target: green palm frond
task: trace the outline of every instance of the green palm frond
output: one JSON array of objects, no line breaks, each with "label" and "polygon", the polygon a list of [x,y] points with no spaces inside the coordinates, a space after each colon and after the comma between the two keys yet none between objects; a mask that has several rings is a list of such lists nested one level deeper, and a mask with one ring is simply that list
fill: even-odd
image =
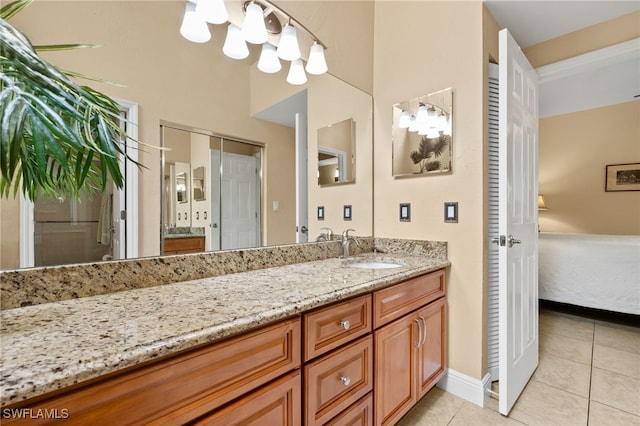
[{"label": "green palm frond", "polygon": [[[26,37],[4,19],[14,15],[29,4],[31,0],[19,0],[0,8],[0,125],[0,196],[7,197],[13,190],[14,196],[20,188],[27,198],[35,200],[40,192],[52,195],[68,195],[77,197],[81,189],[86,191],[103,190],[110,180],[118,188],[123,187],[123,176],[120,169],[119,158],[126,157],[123,144],[127,136],[120,126],[120,112],[118,104],[107,96],[88,87],[76,84],[66,75],[87,77],[81,74],[60,70],[42,59]],[[90,45],[57,45],[49,48],[79,48]]]}]

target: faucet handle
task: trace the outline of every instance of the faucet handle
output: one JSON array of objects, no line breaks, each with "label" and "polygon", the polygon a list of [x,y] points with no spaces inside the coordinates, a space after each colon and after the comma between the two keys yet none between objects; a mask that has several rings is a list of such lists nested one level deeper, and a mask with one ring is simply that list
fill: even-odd
[{"label": "faucet handle", "polygon": [[349,237],[349,234],[347,234],[351,231],[355,232],[355,230],[353,229],[349,229],[345,230],[342,234],[342,238],[345,239]]}]

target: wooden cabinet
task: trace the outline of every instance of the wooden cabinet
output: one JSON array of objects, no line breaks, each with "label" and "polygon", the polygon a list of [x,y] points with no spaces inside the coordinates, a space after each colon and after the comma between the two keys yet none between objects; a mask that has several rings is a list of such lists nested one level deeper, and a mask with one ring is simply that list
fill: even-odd
[{"label": "wooden cabinet", "polygon": [[373,397],[371,392],[369,394],[358,401],[346,410],[326,424],[326,426],[373,426]]},{"label": "wooden cabinet", "polygon": [[301,386],[300,371],[298,370],[272,383],[267,385],[236,402],[198,420],[190,424],[197,425],[228,426],[234,425],[275,426],[301,426]]},{"label": "wooden cabinet", "polygon": [[[375,353],[375,425],[393,425],[443,376],[446,367],[445,346],[445,317],[446,311],[444,293],[444,271],[437,271],[407,282],[410,286],[405,289],[403,283],[374,293],[374,323],[387,324],[374,331]],[[418,304],[418,310],[413,310],[418,300],[428,301],[422,307]],[[415,282],[422,282],[423,286],[414,286]],[[439,291],[437,282],[442,282]],[[398,318],[389,323],[390,318]],[[376,310],[376,306],[384,308]],[[441,298],[434,299],[434,295]]]},{"label": "wooden cabinet", "polygon": [[[187,352],[99,380],[46,397],[29,400],[13,407],[18,408],[68,410],[69,418],[65,420],[65,424],[179,424],[191,421],[219,407],[300,366],[300,318],[295,318],[224,341]],[[5,419],[3,425],[24,422],[32,425],[39,423],[30,419]]]},{"label": "wooden cabinet", "polygon": [[163,249],[163,254],[168,255],[183,254],[203,252],[205,249],[205,236],[198,236],[196,237],[165,238],[163,241],[164,248]]}]

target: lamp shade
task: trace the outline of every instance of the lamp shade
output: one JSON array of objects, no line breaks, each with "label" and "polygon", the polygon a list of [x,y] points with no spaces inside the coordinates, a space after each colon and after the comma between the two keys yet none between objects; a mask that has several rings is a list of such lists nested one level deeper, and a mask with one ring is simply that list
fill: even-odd
[{"label": "lamp shade", "polygon": [[411,119],[411,116],[409,112],[405,110],[404,109],[401,113],[398,124],[398,127],[401,128],[406,129],[404,128],[409,128]]},{"label": "lamp shade", "polygon": [[417,123],[422,124],[427,123],[428,119],[428,110],[426,105],[424,104],[420,104],[416,115],[416,119]]},{"label": "lamp shade", "polygon": [[228,21],[228,14],[223,0],[198,0],[196,7],[196,13],[203,19],[207,22],[214,24],[222,24]]},{"label": "lamp shade", "polygon": [[259,5],[252,1],[252,2],[248,4],[244,21],[242,27],[242,37],[248,42],[254,44],[261,44],[267,42],[268,36],[264,20],[263,10]]},{"label": "lamp shade", "polygon": [[277,53],[280,58],[284,60],[291,61],[298,60],[301,56],[301,54],[298,43],[296,29],[292,25],[287,24],[282,30],[280,41],[277,49]]},{"label": "lamp shade", "polygon": [[287,78],[287,82],[293,85],[301,85],[307,82],[307,79],[301,59],[296,59],[291,62],[289,72]]},{"label": "lamp shade", "polygon": [[201,16],[196,13],[196,4],[187,1],[185,12],[180,30],[181,35],[188,40],[193,42],[202,43],[209,41],[211,37],[206,21]]},{"label": "lamp shade", "polygon": [[415,116],[412,115],[410,118],[410,124],[408,128],[408,131],[411,132],[417,132],[418,130],[418,124]]},{"label": "lamp shade", "polygon": [[241,28],[234,24],[229,24],[225,41],[223,48],[223,53],[227,56],[233,59],[244,59],[249,55],[249,51],[245,41],[241,33]]},{"label": "lamp shade", "polygon": [[546,210],[548,209],[545,203],[544,197],[542,194],[538,194],[538,209],[541,210]]},{"label": "lamp shade", "polygon": [[310,48],[309,58],[306,66],[306,70],[309,74],[318,75],[324,74],[328,71],[328,67],[326,61],[324,53],[324,47],[316,42]]},{"label": "lamp shade", "polygon": [[269,43],[263,43],[261,53],[258,64],[258,69],[263,72],[268,74],[279,72],[282,66],[278,57],[275,46],[274,46]]}]

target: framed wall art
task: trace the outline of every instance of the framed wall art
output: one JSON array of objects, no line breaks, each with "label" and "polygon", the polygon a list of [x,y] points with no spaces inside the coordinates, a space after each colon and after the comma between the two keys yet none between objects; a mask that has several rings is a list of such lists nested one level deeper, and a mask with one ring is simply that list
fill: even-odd
[{"label": "framed wall art", "polygon": [[606,167],[605,192],[625,191],[640,191],[640,163],[629,163],[627,164],[621,164],[607,165]]}]

